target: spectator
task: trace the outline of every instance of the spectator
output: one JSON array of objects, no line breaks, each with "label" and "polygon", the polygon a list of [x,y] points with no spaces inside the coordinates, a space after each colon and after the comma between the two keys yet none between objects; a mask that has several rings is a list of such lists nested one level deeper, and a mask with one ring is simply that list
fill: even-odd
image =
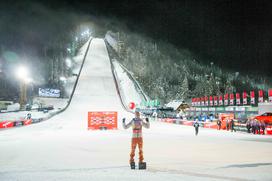
[{"label": "spectator", "polygon": [[221,130],[221,126],[222,124],[221,120],[218,120],[217,123],[218,126],[218,130]]},{"label": "spectator", "polygon": [[261,125],[259,121],[257,119],[256,122],[256,128],[257,134],[260,134]]},{"label": "spectator", "polygon": [[247,132],[250,133],[251,125],[251,120],[248,120],[246,123]]},{"label": "spectator", "polygon": [[234,128],[235,124],[233,119],[231,119],[230,124],[231,132],[235,131],[236,133],[236,130]]},{"label": "spectator", "polygon": [[195,134],[197,137],[199,129],[199,125],[198,121],[196,121],[193,126],[194,126],[195,130]]},{"label": "spectator", "polygon": [[255,134],[256,132],[256,120],[253,120],[251,125],[252,129],[252,133]]},{"label": "spectator", "polygon": [[265,126],[266,126],[264,122],[261,122],[261,126],[260,126],[262,130],[264,136],[265,132]]},{"label": "spectator", "polygon": [[24,118],[27,120],[31,119],[31,113],[27,113],[26,117]]},{"label": "spectator", "polygon": [[229,131],[229,121],[227,117],[226,122],[226,130]]}]

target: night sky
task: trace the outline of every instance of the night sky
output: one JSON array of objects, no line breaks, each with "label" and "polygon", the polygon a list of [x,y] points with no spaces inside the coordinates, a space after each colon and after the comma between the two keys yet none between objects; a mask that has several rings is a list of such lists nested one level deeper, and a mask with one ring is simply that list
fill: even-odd
[{"label": "night sky", "polygon": [[[221,67],[228,69],[249,73],[256,72],[272,76],[272,50],[272,2],[259,0],[252,1],[244,0],[202,0],[198,1],[188,0],[157,1],[153,0],[145,1],[132,1],[127,0],[111,1],[81,1],[77,0],[57,1],[50,0],[48,1],[38,1],[46,10],[58,16],[60,11],[61,13],[70,12],[78,16],[86,16],[116,18],[125,23],[131,31],[142,33],[155,39],[166,41],[175,45],[178,47],[188,49],[200,58],[198,59],[207,63],[213,62]],[[10,31],[3,31],[3,22],[9,22],[8,19],[14,19],[19,8],[17,7],[23,7],[20,16],[30,9],[36,7],[32,5],[34,1],[11,1],[7,2],[0,2],[1,9],[7,9],[0,12],[0,29],[1,33],[0,38],[8,36],[3,36]],[[30,14],[26,12],[24,17],[18,17],[20,22],[18,26],[24,26],[24,19],[29,19]],[[39,24],[39,12],[35,15],[38,20],[29,22]],[[30,40],[38,44],[39,38]],[[56,24],[62,22],[56,20]],[[27,26],[31,30],[31,26]],[[11,43],[9,41],[1,41]],[[35,29],[33,33],[35,36]]]}]

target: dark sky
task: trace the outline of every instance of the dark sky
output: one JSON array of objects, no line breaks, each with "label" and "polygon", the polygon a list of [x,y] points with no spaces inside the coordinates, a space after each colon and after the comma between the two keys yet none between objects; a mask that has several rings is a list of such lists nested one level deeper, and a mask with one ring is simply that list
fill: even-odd
[{"label": "dark sky", "polygon": [[[181,48],[189,49],[207,63],[212,62],[222,67],[236,71],[242,71],[247,73],[258,72],[272,76],[272,50],[272,1],[257,0],[253,1],[249,0],[201,0],[197,1],[191,0],[171,0],[165,1],[159,0],[139,1],[133,0],[105,1],[83,1],[75,0],[57,1],[50,0],[46,1],[38,1],[52,12],[72,12],[79,15],[90,15],[97,16],[114,17],[126,23],[130,30],[137,32],[143,33],[155,39],[160,39],[172,43]],[[32,1],[11,1],[8,2],[15,5],[27,2],[31,5]]]}]

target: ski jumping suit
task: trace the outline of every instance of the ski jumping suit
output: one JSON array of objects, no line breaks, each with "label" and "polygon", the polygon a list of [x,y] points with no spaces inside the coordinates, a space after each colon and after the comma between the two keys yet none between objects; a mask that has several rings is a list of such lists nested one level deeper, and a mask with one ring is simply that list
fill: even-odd
[{"label": "ski jumping suit", "polygon": [[144,128],[149,128],[150,126],[150,124],[147,118],[145,123],[141,118],[136,118],[138,117],[134,118],[127,124],[126,124],[124,119],[123,121],[123,126],[126,130],[127,129],[130,127],[132,127],[133,132],[132,136],[131,149],[130,158],[129,162],[131,163],[134,162],[135,150],[137,145],[138,145],[139,153],[139,161],[140,163],[143,162],[144,159],[143,154],[143,143],[142,130],[142,126],[146,127]]}]

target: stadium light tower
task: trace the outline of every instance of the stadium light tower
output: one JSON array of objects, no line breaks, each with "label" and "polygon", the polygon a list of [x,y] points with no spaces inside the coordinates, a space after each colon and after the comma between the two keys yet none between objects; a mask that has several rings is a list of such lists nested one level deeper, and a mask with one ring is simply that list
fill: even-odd
[{"label": "stadium light tower", "polygon": [[33,80],[29,77],[28,73],[29,75],[28,69],[24,66],[19,66],[16,72],[17,77],[20,81],[20,95],[19,99],[20,109],[22,110],[26,104],[27,100],[26,91],[27,93],[27,83],[29,83]]}]

